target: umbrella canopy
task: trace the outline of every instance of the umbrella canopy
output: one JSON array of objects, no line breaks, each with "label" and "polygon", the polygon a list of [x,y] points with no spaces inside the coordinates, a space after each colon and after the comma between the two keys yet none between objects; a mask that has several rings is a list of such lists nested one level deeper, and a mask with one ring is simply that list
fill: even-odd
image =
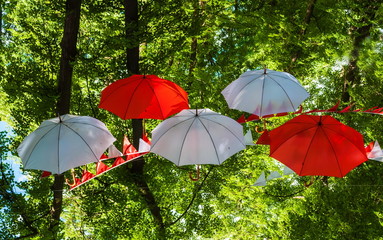
[{"label": "umbrella canopy", "polygon": [[35,169],[48,171],[54,173],[60,174],[70,169],[93,162],[98,162],[101,156],[108,147],[116,140],[108,130],[104,123],[94,118],[86,116],[76,116],[67,114],[62,116],[44,121],[36,130],[26,137],[17,149],[18,153],[22,160],[25,169]]},{"label": "umbrella canopy", "polygon": [[160,119],[162,120],[184,109],[188,109],[188,97],[186,92],[178,85],[168,80],[162,79],[154,75],[134,75],[125,79],[121,79],[111,84],[101,92],[101,98],[99,108],[105,109],[115,114],[123,119]]},{"label": "umbrella canopy", "polygon": [[236,80],[227,86],[221,93],[222,93],[230,108],[243,111],[260,116],[285,112],[294,112],[299,106],[309,95],[305,89],[301,85],[298,80],[288,73],[264,69],[265,70],[248,71],[244,73]]},{"label": "umbrella canopy", "polygon": [[310,175],[328,176],[343,177],[354,168],[367,160],[366,154],[364,149],[363,136],[358,132],[352,128],[343,124],[330,116],[319,116],[301,115],[294,118],[277,128],[269,132],[270,142],[270,156],[278,160],[283,163],[301,176]]},{"label": "umbrella canopy", "polygon": [[246,147],[244,142],[243,127],[234,120],[228,117],[224,116],[209,109],[186,109],[159,124],[152,132],[152,139],[151,152],[158,154],[173,162],[177,165],[204,164],[220,164],[234,154]]}]

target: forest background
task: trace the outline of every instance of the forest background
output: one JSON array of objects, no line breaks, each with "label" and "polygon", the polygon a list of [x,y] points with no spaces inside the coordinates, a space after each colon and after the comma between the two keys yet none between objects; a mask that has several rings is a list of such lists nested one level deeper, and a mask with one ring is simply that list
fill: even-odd
[{"label": "forest background", "polygon": [[[292,73],[312,96],[303,103],[303,109],[328,109],[340,100],[340,107],[352,105],[354,109],[368,109],[375,106],[383,107],[382,81],[383,73],[383,6],[380,0],[300,0],[294,1],[272,0],[253,1],[247,0],[58,0],[0,0],[1,15],[0,24],[0,108],[1,120],[6,121],[13,129],[12,138],[3,132],[0,139],[1,172],[0,181],[0,239],[383,239],[383,167],[381,162],[369,161],[359,166],[343,178],[317,177],[311,186],[305,187],[310,178],[291,175],[269,181],[265,187],[251,186],[262,172],[282,171],[281,164],[268,156],[268,146],[250,146],[218,166],[203,166],[200,181],[189,181],[188,172],[195,170],[193,166],[178,167],[169,161],[154,154],[148,154],[138,161],[126,164],[102,175],[70,192],[63,179],[72,177],[70,172],[40,179],[41,171],[27,170],[23,172],[28,180],[18,182],[10,165],[6,160],[10,151],[17,162],[16,148],[25,137],[39,126],[42,121],[66,113],[91,116],[103,121],[118,140],[115,145],[120,148],[124,134],[130,137],[136,146],[138,133],[142,132],[142,121],[122,120],[110,113],[97,107],[101,90],[114,81],[135,74],[154,74],[177,83],[187,91],[191,108],[209,108],[224,115],[237,119],[244,113],[229,109],[220,91],[245,71],[266,68]],[[362,133],[366,144],[374,140],[382,141],[381,130],[383,126],[381,116],[354,112],[331,115]],[[294,116],[268,119],[267,128],[272,129]],[[145,122],[145,130],[149,133],[161,121],[149,120]],[[252,122],[244,127],[251,129],[264,126],[258,122]],[[253,131],[253,136],[256,140],[260,134]]]}]

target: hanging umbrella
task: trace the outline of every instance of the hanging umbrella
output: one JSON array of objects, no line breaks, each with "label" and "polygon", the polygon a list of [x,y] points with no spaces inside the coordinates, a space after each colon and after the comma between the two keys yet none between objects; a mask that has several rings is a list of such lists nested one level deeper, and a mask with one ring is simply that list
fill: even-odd
[{"label": "hanging umbrella", "polygon": [[242,74],[238,79],[234,81],[225,88],[222,93],[230,108],[243,111],[260,116],[286,112],[294,112],[299,106],[309,95],[296,78],[295,78],[290,74],[285,72],[281,72],[265,69],[264,70],[248,71]]},{"label": "hanging umbrella", "polygon": [[365,148],[367,156],[368,159],[377,161],[382,162],[383,162],[383,152],[378,141],[374,141],[376,142],[372,142]]},{"label": "hanging umbrella", "polygon": [[328,176],[343,177],[350,171],[367,160],[366,154],[364,149],[363,136],[358,132],[352,128],[343,124],[330,116],[320,116],[300,115],[290,120],[281,126],[269,132],[270,142],[270,156],[278,160],[283,163],[301,176],[310,175]]},{"label": "hanging umbrella", "polygon": [[47,171],[54,173],[60,174],[70,169],[93,162],[98,162],[101,156],[108,147],[116,140],[107,129],[104,123],[94,118],[86,116],[76,116],[67,114],[62,116],[44,121],[36,130],[26,137],[17,149],[18,153],[22,160],[25,169],[35,169]]},{"label": "hanging umbrella", "polygon": [[186,109],[174,116],[162,122],[152,131],[151,152],[158,154],[173,162],[177,165],[204,164],[220,164],[234,154],[246,147],[244,142],[243,127],[234,120],[228,117],[224,116],[209,109]]},{"label": "hanging umbrella", "polygon": [[133,75],[133,76],[123,79],[118,80],[107,87],[101,92],[101,98],[99,108],[105,109],[115,114],[123,119],[160,119],[162,120],[184,109],[188,109],[188,97],[186,92],[176,84],[168,80],[162,79],[154,75]]}]

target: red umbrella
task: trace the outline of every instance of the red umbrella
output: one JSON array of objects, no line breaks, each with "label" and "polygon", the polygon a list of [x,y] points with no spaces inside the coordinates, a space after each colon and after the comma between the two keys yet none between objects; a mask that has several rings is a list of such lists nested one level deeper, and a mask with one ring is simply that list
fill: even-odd
[{"label": "red umbrella", "polygon": [[296,172],[299,176],[311,175],[343,177],[354,168],[367,160],[366,154],[364,148],[363,136],[358,132],[352,128],[343,124],[330,116],[319,116],[301,115],[292,119],[281,126],[269,132],[270,142],[270,156],[280,161]]},{"label": "red umbrella", "polygon": [[168,80],[162,79],[154,75],[134,75],[125,79],[121,79],[111,84],[102,91],[99,107],[108,110],[123,119],[164,119],[184,109],[188,109],[188,97],[186,92],[178,85]]}]

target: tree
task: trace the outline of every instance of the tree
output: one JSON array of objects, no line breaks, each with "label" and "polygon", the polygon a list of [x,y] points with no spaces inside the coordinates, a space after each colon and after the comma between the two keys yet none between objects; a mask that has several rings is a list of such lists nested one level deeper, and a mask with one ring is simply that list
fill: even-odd
[{"label": "tree", "polygon": [[[135,1],[93,0],[82,2],[77,51],[71,55],[68,67],[73,69],[70,103],[63,112],[96,117],[105,123],[117,139],[116,146],[120,147],[124,133],[136,144],[144,128],[148,134],[160,121],[154,120],[125,121],[97,107],[101,90],[110,83],[133,74],[154,74],[173,81],[188,91],[191,108],[208,108],[236,119],[243,113],[229,109],[220,93],[224,87],[246,70],[267,68],[291,72],[312,95],[303,105],[304,109],[328,109],[339,100],[344,107],[351,103],[357,108],[383,107],[381,94],[382,58],[381,40],[382,6],[378,1],[343,0],[339,1],[313,0],[289,2],[277,0],[269,0],[257,2],[245,0]],[[383,167],[377,162],[366,162],[341,179],[318,176],[310,187],[304,187],[309,178],[291,175],[270,181],[265,187],[251,187],[261,172],[281,171],[280,165],[268,156],[268,147],[259,145],[249,147],[218,166],[203,166],[201,181],[191,182],[187,176],[194,166],[179,167],[154,154],[148,154],[142,159],[112,170],[71,191],[64,185],[62,221],[58,238],[79,239],[192,239],[197,238],[230,239],[297,239],[308,238],[331,239],[348,239],[352,238],[377,239],[382,235],[382,208],[380,198],[381,182],[378,177]],[[42,1],[2,2],[2,41],[0,85],[4,91],[2,113],[14,128],[15,135],[9,147],[15,155],[15,149],[24,137],[36,128],[41,121],[56,115],[56,103],[60,95],[57,83],[59,79],[61,52],[60,40],[64,34],[66,11],[65,0],[48,3]],[[50,238],[49,208],[54,198],[51,192],[52,178],[40,179],[41,171],[26,170],[29,181],[16,183],[9,168],[3,163],[1,171],[3,175],[0,196],[2,220],[10,228],[3,230],[4,238]],[[344,113],[332,115],[364,134],[366,143],[375,140],[381,141],[381,118],[361,113]],[[267,119],[267,129],[273,129],[294,116]],[[245,124],[245,130],[263,126],[258,121]],[[78,177],[84,169],[94,171],[92,164],[74,170]],[[16,184],[24,193],[11,192]],[[70,178],[70,173],[64,173],[63,177]],[[253,131],[254,139],[260,134]]]}]

